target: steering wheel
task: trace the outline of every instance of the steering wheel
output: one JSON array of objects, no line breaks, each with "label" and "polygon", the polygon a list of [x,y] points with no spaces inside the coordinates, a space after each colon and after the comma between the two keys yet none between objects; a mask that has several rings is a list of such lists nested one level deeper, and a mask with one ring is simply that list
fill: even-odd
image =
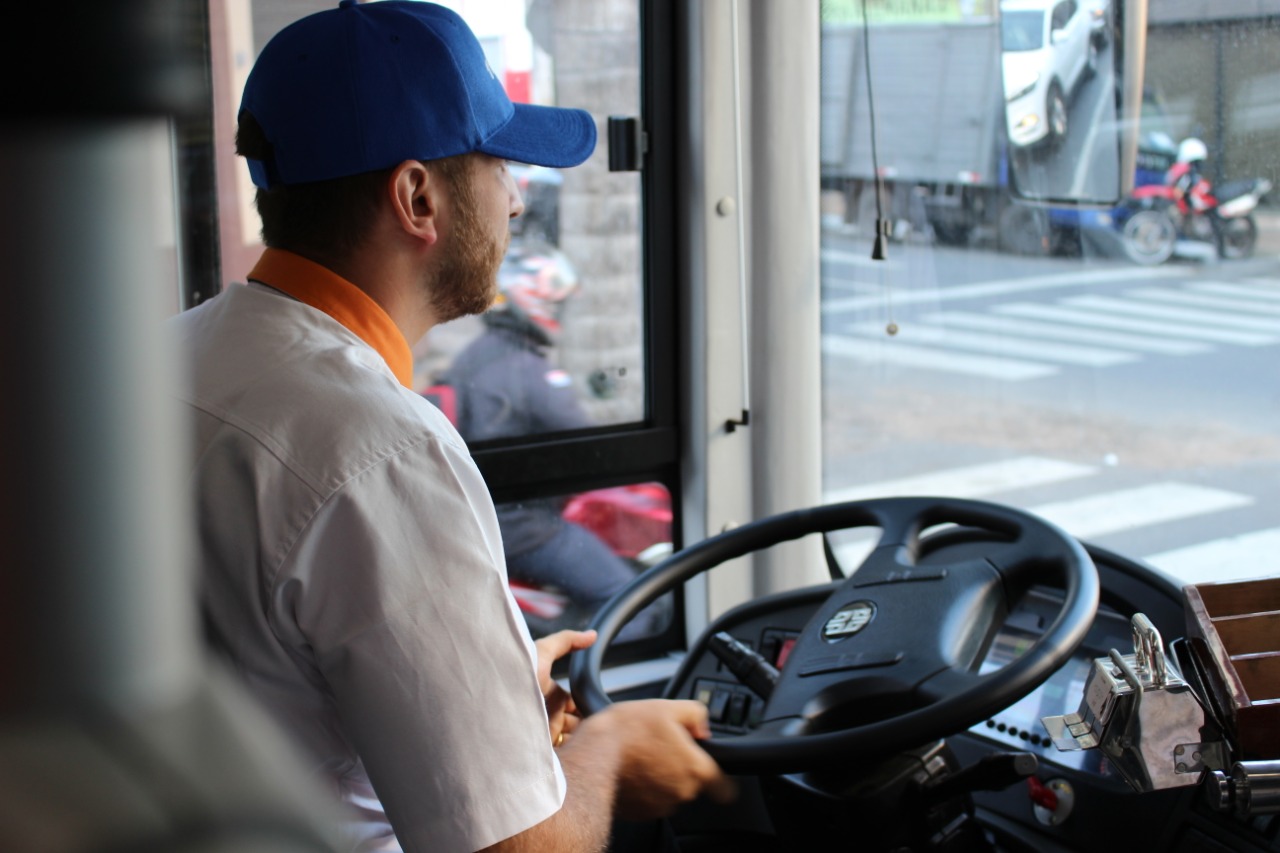
[{"label": "steering wheel", "polygon": [[[839,583],[803,629],[788,656],[753,732],[739,737],[718,737],[703,744],[727,773],[788,774],[849,766],[850,758],[884,757],[941,738],[981,722],[1031,692],[1069,659],[1092,625],[1099,599],[1098,573],[1082,546],[1059,528],[1025,511],[986,502],[950,498],[904,497],[850,502],[789,512],[749,523],[690,546],[641,574],[603,606],[589,625],[600,635],[593,647],[572,654],[569,683],[579,710],[590,715],[612,704],[601,683],[601,668],[608,645],[629,619],[660,596],[693,577],[731,559],[809,534],[874,525],[883,531],[875,548],[859,567]],[[1012,606],[1034,583],[1057,582],[1065,592],[1059,611],[1030,646],[1004,667],[981,675],[976,670]],[[985,544],[979,557],[970,549],[952,562],[922,561],[922,534],[945,523],[981,531]]]}]

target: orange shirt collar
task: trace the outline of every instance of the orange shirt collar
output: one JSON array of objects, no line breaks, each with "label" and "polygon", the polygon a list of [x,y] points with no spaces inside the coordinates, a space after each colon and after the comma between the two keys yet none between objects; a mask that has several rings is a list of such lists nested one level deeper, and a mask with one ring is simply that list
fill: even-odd
[{"label": "orange shirt collar", "polygon": [[247,277],[279,290],[328,315],[375,349],[384,359],[400,383],[412,389],[413,363],[410,346],[397,326],[379,304],[358,287],[325,267],[286,250],[267,248]]}]

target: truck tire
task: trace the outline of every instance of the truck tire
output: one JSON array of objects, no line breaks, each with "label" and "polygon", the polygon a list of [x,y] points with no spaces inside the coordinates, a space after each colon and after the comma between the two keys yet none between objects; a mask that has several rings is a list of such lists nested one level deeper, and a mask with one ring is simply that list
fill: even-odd
[{"label": "truck tire", "polygon": [[955,223],[945,223],[936,221],[931,223],[936,241],[941,245],[950,246],[968,246],[972,233],[972,226]]},{"label": "truck tire", "polygon": [[1017,204],[1010,204],[1000,213],[998,241],[1000,248],[1008,253],[1027,256],[1048,256],[1052,243],[1051,227],[1046,209],[1029,205]]},{"label": "truck tire", "polygon": [[1121,227],[1121,240],[1126,256],[1136,263],[1151,266],[1162,264],[1171,257],[1175,249],[1178,235],[1176,225],[1169,213],[1162,208],[1148,208],[1138,210],[1128,217]]},{"label": "truck tire", "polygon": [[1218,248],[1220,257],[1229,260],[1248,258],[1253,254],[1258,236],[1257,224],[1251,214],[1247,216],[1225,219],[1220,222],[1218,228]]}]

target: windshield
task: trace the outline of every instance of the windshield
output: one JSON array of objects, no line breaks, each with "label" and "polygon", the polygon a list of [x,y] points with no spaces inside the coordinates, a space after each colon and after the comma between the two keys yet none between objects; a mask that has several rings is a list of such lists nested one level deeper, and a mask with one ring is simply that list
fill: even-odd
[{"label": "windshield", "polygon": [[[933,54],[913,54],[914,80],[894,89],[894,121],[877,121],[880,181],[859,147],[870,123],[856,94],[864,79],[846,86],[839,59],[857,48],[859,36],[828,25],[824,32],[824,95],[823,224],[824,482],[827,501],[920,494],[976,498],[1028,508],[1085,541],[1147,562],[1184,584],[1274,573],[1280,531],[1275,512],[1280,469],[1280,397],[1275,366],[1280,346],[1280,210],[1266,189],[1280,177],[1280,113],[1260,94],[1280,76],[1280,19],[1243,8],[1213,13],[1151,4],[1134,192],[1121,196],[1115,156],[1115,93],[1123,81],[1123,34],[1114,21],[1119,4],[1086,23],[1084,16],[1053,45],[1052,60],[1017,106],[993,103],[994,82],[965,91],[947,63]],[[1208,152],[1202,175],[1212,188],[1259,189],[1215,218],[1178,207],[1169,179],[1179,145],[1196,138]],[[1004,52],[1040,46],[1044,11],[1003,11],[999,30]],[[1024,185],[1054,184],[1098,203],[1025,202],[1004,178],[1016,163]],[[981,30],[981,21],[935,23],[927,34],[955,54]],[[912,138],[947,139],[945,167],[909,146]],[[882,210],[891,236],[883,260],[871,259],[877,209]],[[869,543],[849,540],[836,549],[855,568]],[[888,52],[889,25],[871,29],[871,57]],[[978,69],[984,46],[976,45],[966,67]]]},{"label": "windshield", "polygon": [[1002,49],[1006,52],[1028,51],[1042,49],[1044,42],[1044,23],[1045,12],[1037,10],[1025,10],[1021,11],[1001,11],[1001,33]]}]

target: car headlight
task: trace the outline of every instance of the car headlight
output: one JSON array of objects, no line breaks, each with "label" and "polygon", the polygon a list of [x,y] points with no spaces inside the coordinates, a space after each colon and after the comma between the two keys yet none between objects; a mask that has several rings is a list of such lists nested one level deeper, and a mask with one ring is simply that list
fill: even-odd
[{"label": "car headlight", "polygon": [[1006,94],[1006,102],[1012,102],[1030,93],[1036,86],[1039,80],[1039,75],[1037,74],[1030,78],[1029,82],[1017,89]]},{"label": "car headlight", "polygon": [[1027,113],[1021,117],[1015,126],[1015,130],[1028,132],[1035,128],[1040,123],[1040,117],[1035,113]]}]

